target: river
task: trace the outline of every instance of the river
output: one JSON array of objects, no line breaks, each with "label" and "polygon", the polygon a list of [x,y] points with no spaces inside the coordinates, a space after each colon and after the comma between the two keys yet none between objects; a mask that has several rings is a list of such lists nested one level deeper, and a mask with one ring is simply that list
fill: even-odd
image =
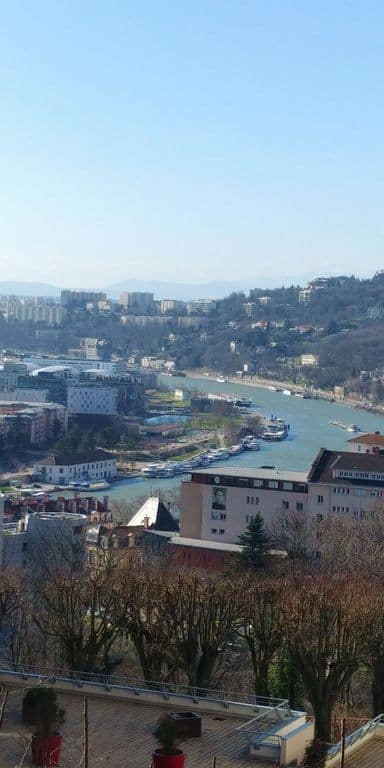
[{"label": "river", "polygon": [[[261,452],[246,452],[223,463],[225,467],[231,464],[252,467],[272,465],[278,468],[304,471],[308,469],[320,447],[343,450],[347,449],[347,440],[355,435],[328,423],[335,418],[347,424],[356,423],[363,432],[384,431],[384,416],[354,409],[339,403],[333,403],[323,400],[308,400],[240,383],[220,383],[204,377],[200,379],[192,378],[161,376],[161,381],[169,387],[183,389],[197,389],[204,393],[212,392],[234,394],[251,398],[255,409],[265,416],[276,415],[284,419],[291,426],[288,438],[282,442],[272,443],[261,442]],[[150,479],[138,478],[114,483],[108,491],[99,492],[101,496],[107,493],[111,500],[131,500],[139,496],[148,496],[180,487],[181,476],[170,479]]]}]

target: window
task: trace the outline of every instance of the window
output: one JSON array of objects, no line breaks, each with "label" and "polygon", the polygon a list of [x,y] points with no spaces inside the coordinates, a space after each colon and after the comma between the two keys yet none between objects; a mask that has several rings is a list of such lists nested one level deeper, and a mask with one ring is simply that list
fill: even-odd
[{"label": "window", "polygon": [[257,478],[253,480],[253,486],[256,487],[263,487],[263,480]]},{"label": "window", "polygon": [[318,495],[317,497],[317,501],[318,503],[322,503],[324,502],[324,498],[323,495]]},{"label": "window", "polygon": [[317,522],[321,522],[323,519],[323,515],[320,513],[319,512],[316,516],[316,518]]},{"label": "window", "polygon": [[303,511],[303,502],[296,502],[296,510],[299,511]]},{"label": "window", "polygon": [[23,552],[27,551],[27,542],[23,542],[22,546],[22,550]]},{"label": "window", "polygon": [[293,482],[283,481],[283,489],[286,490],[293,490]]},{"label": "window", "polygon": [[251,503],[250,502],[250,496],[247,496],[247,504]]},{"label": "window", "polygon": [[217,530],[216,528],[212,528],[211,531],[212,534],[217,534]]},{"label": "window", "polygon": [[219,534],[221,535],[225,534],[225,529],[219,529]]},{"label": "window", "polygon": [[282,508],[285,510],[289,510],[289,502],[285,500],[283,500],[282,503]]},{"label": "window", "polygon": [[269,480],[268,483],[268,488],[273,489],[277,489],[278,487],[278,481],[273,480]]}]

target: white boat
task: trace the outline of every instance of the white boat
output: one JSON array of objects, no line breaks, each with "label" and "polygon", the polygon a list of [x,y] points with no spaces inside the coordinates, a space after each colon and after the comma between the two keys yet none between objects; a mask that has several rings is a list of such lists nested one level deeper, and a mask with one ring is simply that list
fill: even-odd
[{"label": "white boat", "polygon": [[236,444],[229,447],[229,449],[228,449],[231,456],[234,456],[240,454],[243,450],[244,449],[242,444],[240,443],[241,444]]},{"label": "white boat", "polygon": [[275,386],[271,385],[267,387],[269,388],[268,389],[271,391],[276,391],[277,388]]},{"label": "white boat", "polygon": [[243,444],[244,450],[247,451],[259,451],[260,449],[260,445],[259,441],[255,438],[252,438],[252,439],[244,443]]},{"label": "white boat", "polygon": [[331,425],[336,426],[348,432],[353,432],[351,433],[359,432],[361,431],[359,427],[355,424],[348,424],[344,423],[338,419],[333,419],[329,421],[330,426]]},{"label": "white boat", "polygon": [[283,389],[282,393],[284,393],[282,394],[288,396],[292,395],[292,394],[291,390],[287,389]]}]

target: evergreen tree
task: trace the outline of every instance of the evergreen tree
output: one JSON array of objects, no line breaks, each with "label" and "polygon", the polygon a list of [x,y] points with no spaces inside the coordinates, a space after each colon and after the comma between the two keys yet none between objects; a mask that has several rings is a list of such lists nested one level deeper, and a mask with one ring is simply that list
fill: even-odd
[{"label": "evergreen tree", "polygon": [[241,556],[242,561],[248,568],[255,569],[263,568],[266,564],[267,557],[271,544],[271,539],[265,527],[264,522],[259,512],[249,522],[246,529],[238,538],[238,542],[243,548]]}]

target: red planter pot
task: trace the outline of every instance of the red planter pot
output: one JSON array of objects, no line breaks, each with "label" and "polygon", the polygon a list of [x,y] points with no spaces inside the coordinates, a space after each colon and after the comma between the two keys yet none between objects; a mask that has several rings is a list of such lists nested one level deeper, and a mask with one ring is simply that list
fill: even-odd
[{"label": "red planter pot", "polygon": [[56,734],[47,738],[43,738],[38,736],[33,736],[31,744],[32,758],[33,763],[38,766],[42,766],[45,768],[49,768],[60,764],[60,754],[62,741],[62,737],[60,734]]},{"label": "red planter pot", "polygon": [[177,754],[170,755],[165,753],[160,749],[156,749],[153,754],[153,759],[152,763],[154,768],[184,768],[185,756],[182,750],[178,750]]}]

